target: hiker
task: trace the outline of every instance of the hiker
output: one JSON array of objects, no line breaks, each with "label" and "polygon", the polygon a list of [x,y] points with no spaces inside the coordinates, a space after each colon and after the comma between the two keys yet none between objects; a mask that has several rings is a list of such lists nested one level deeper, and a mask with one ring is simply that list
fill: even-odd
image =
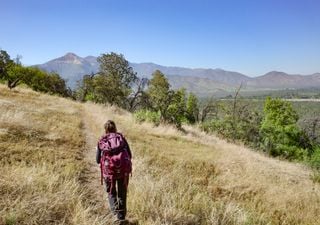
[{"label": "hiker", "polygon": [[100,165],[101,173],[101,184],[105,183],[106,191],[108,195],[109,205],[112,212],[117,218],[120,221],[124,221],[126,216],[126,206],[127,190],[129,178],[129,174],[131,174],[132,167],[131,162],[132,155],[128,143],[122,134],[117,132],[117,128],[113,120],[109,120],[104,124],[105,134],[100,139],[97,144],[96,161]]}]

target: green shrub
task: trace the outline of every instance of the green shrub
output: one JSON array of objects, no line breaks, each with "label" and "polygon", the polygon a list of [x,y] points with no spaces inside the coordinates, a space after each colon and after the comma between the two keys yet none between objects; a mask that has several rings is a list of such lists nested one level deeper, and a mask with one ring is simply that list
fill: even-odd
[{"label": "green shrub", "polygon": [[160,112],[156,112],[148,110],[138,110],[140,111],[136,111],[134,114],[135,119],[139,122],[150,122],[157,126],[160,124]]},{"label": "green shrub", "polygon": [[314,168],[318,170],[320,170],[320,147],[317,147],[314,151],[310,159],[310,165]]},{"label": "green shrub", "polygon": [[291,103],[284,101],[280,99],[275,99],[267,98],[265,102],[264,109],[264,117],[261,124],[260,133],[262,140],[261,147],[272,156],[280,156],[292,160],[302,160],[310,151],[310,145],[309,141],[303,131],[298,127],[297,123],[298,119],[298,115],[293,108]]}]

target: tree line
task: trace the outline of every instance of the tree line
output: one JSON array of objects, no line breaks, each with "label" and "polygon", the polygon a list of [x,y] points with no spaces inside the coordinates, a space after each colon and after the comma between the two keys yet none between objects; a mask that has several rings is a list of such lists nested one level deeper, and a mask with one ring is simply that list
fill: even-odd
[{"label": "tree line", "polygon": [[27,85],[36,91],[52,94],[57,94],[64,97],[68,97],[72,96],[72,92],[67,86],[65,80],[61,78],[59,74],[52,72],[50,73],[42,70],[36,67],[31,67],[23,66],[20,60],[20,56],[13,60],[10,56],[5,50],[0,50],[0,82],[5,83],[10,90],[16,87],[21,84]]}]

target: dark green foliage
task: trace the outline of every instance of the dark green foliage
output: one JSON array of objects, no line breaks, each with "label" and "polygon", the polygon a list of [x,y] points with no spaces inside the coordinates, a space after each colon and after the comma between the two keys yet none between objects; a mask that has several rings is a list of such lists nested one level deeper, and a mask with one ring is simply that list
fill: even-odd
[{"label": "dark green foliage", "polygon": [[39,69],[40,68],[30,67],[23,68],[25,73],[22,78],[22,82],[26,84],[36,91],[52,94],[56,94],[60,95],[64,97],[68,97],[71,96],[71,91],[67,88],[65,80],[61,78],[59,74],[55,73],[48,73]]},{"label": "dark green foliage", "polygon": [[152,79],[150,80],[148,89],[147,91],[153,111],[158,111],[160,112],[161,120],[165,121],[167,117],[167,111],[172,98],[173,98],[173,92],[174,91],[170,90],[170,85],[167,79],[161,71],[157,70],[152,74]]},{"label": "dark green foliage", "polygon": [[23,67],[19,64],[15,63],[13,59],[11,59],[9,55],[6,51],[2,50],[0,52],[0,79],[6,81],[7,83],[8,88],[12,89],[18,85],[21,79],[21,70]]},{"label": "dark green foliage", "polygon": [[3,50],[0,50],[0,79],[2,80],[6,80],[8,76],[8,72],[11,66],[14,65],[14,60],[12,60],[7,52]]},{"label": "dark green foliage", "polygon": [[149,83],[149,87],[146,93],[149,97],[150,102],[152,111],[160,113],[160,118],[162,122],[174,124],[179,128],[181,127],[182,123],[193,123],[197,122],[199,109],[198,108],[198,101],[195,95],[194,96],[191,92],[187,100],[186,94],[186,90],[182,89],[175,91],[170,89],[170,85],[167,79],[161,71],[157,70],[153,74],[151,79]]},{"label": "dark green foliage", "polygon": [[173,91],[172,97],[165,116],[165,120],[170,123],[175,124],[179,129],[181,126],[183,121],[187,121],[186,114],[186,96],[185,89],[181,89],[174,92]]},{"label": "dark green foliage", "polygon": [[72,95],[72,91],[68,88],[67,87],[66,82],[65,80],[61,78],[59,74],[52,72],[54,73],[47,73],[46,75],[45,82],[46,90],[45,92],[52,94],[56,94],[60,95],[64,97],[69,97]]},{"label": "dark green foliage", "polygon": [[103,54],[97,59],[100,64],[100,70],[97,76],[95,77],[94,82],[95,97],[97,102],[104,103],[108,102],[108,103],[117,105],[126,108],[126,105],[128,97],[132,92],[131,85],[135,82],[137,78],[136,74],[133,70],[129,65],[129,62],[125,59],[123,55],[112,52],[108,54]]}]

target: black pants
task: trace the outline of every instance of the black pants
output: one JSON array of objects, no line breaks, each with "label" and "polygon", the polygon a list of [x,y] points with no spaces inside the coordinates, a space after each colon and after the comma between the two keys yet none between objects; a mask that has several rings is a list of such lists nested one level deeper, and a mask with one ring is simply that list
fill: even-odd
[{"label": "black pants", "polygon": [[107,195],[108,193],[108,199],[110,208],[112,212],[116,215],[119,220],[124,220],[126,216],[126,211],[127,211],[126,207],[127,189],[129,177],[124,178],[112,180],[108,178],[105,180]]}]

